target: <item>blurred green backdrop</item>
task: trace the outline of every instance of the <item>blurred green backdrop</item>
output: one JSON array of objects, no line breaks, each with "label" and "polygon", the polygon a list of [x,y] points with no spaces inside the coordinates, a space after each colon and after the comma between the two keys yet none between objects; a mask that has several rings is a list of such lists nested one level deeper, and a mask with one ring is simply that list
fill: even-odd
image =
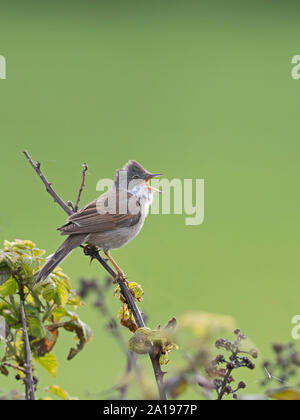
[{"label": "blurred green backdrop", "polygon": [[[166,178],[205,178],[205,223],[199,227],[185,226],[184,216],[151,215],[138,239],[113,254],[130,278],[141,283],[146,293],[143,307],[150,317],[149,325],[153,327],[189,310],[203,310],[231,315],[256,344],[263,356],[267,356],[272,340],[291,340],[291,317],[299,313],[299,151],[299,130],[300,82],[291,78],[291,57],[300,53],[299,2],[295,1],[130,1],[66,1],[62,2],[2,1],[0,8],[0,53],[7,59],[7,80],[0,80],[1,195],[0,240],[31,239],[51,254],[62,241],[55,229],[65,221],[65,214],[52,201],[21,153],[25,148],[38,160],[59,193],[66,199],[74,199],[80,180],[81,163],[87,162],[90,167],[82,204],[95,198],[97,180],[114,176],[114,171],[130,159],[139,159],[150,171],[163,172]],[[94,339],[74,361],[67,363],[65,359],[70,343],[68,337],[55,348],[61,365],[55,381],[41,370],[41,388],[54,382],[81,398],[112,386],[124,369],[124,359],[115,342],[104,331],[98,315],[87,305],[81,312],[81,317],[93,327]],[[90,265],[78,249],[63,265],[76,287],[80,275],[104,277],[96,264]],[[256,393],[259,374],[250,374],[249,390]],[[7,389],[15,383],[2,377],[0,386]],[[110,304],[116,312],[119,304],[111,295]]]}]

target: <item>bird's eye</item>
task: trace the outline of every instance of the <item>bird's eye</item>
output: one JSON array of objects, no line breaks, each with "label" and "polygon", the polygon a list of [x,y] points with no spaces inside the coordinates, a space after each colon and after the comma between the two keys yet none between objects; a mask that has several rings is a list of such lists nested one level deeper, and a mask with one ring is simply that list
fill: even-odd
[{"label": "bird's eye", "polygon": [[132,177],[134,178],[132,179],[138,179],[138,176],[136,175]]}]

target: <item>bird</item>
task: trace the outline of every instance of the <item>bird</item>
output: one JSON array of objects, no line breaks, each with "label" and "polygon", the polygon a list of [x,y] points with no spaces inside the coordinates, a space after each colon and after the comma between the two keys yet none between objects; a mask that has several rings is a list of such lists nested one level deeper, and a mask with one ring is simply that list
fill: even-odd
[{"label": "bird", "polygon": [[61,262],[76,248],[83,245],[96,247],[98,250],[102,250],[107,258],[116,269],[118,277],[126,281],[126,277],[124,273],[110,254],[110,249],[117,249],[127,244],[137,236],[143,227],[146,218],[155,192],[161,191],[150,185],[150,180],[155,177],[161,176],[161,174],[155,174],[148,171],[136,160],[129,160],[122,168],[117,170],[112,188],[90,203],[77,212],[69,216],[66,223],[57,229],[61,235],[68,236],[53,255],[49,257],[42,269],[38,272],[34,281],[34,285],[46,279]]}]

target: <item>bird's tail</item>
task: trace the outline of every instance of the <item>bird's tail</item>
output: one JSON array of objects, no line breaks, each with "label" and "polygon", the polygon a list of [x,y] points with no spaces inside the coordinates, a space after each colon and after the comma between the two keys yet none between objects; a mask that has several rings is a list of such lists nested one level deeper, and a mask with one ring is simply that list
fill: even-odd
[{"label": "bird's tail", "polygon": [[44,279],[53,272],[53,271],[73,250],[77,247],[83,243],[86,236],[87,235],[78,234],[74,235],[71,235],[67,238],[53,255],[49,259],[43,267],[38,273],[33,283],[36,284]]}]

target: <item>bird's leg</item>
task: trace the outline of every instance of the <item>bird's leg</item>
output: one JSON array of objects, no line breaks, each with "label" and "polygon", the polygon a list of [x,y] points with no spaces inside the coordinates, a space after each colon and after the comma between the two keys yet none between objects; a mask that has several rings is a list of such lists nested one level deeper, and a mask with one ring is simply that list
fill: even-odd
[{"label": "bird's leg", "polygon": [[119,278],[121,278],[126,284],[127,282],[126,277],[124,273],[121,269],[117,264],[110,254],[109,251],[104,251],[104,252],[108,259],[110,261],[117,271]]}]

